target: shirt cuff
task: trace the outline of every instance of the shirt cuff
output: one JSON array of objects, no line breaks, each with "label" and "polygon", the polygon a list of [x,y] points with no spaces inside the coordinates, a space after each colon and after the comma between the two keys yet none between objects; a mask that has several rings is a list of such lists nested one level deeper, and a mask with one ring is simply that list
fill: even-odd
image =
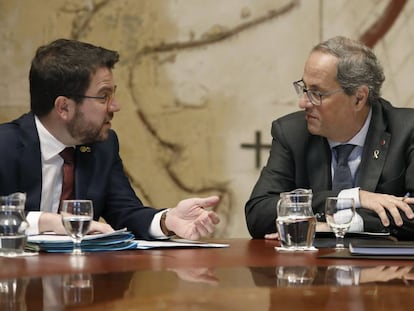
[{"label": "shirt cuff", "polygon": [[[354,199],[355,207],[357,208],[361,207],[360,205],[359,196],[359,192],[360,188],[358,187],[356,188],[346,189],[341,191],[338,195],[338,197],[350,197]],[[350,232],[363,232],[364,230],[364,223],[362,217],[357,213],[356,212],[351,224],[349,231]]]},{"label": "shirt cuff", "polygon": [[162,214],[165,212],[166,212],[166,210],[162,210],[154,215],[153,219],[150,226],[149,232],[151,236],[157,239],[168,239],[169,237],[164,234],[161,228],[160,222]]},{"label": "shirt cuff", "polygon": [[39,228],[38,223],[39,225],[39,219],[42,213],[43,212],[37,211],[32,211],[34,212],[29,212],[26,217],[26,219],[29,225],[28,229],[26,230],[26,234],[29,235],[34,235],[39,234]]},{"label": "shirt cuff", "polygon": [[360,187],[355,187],[357,188],[346,189],[342,190],[338,195],[338,197],[349,197],[354,199],[355,207],[357,208],[361,207],[359,197],[359,193]]}]

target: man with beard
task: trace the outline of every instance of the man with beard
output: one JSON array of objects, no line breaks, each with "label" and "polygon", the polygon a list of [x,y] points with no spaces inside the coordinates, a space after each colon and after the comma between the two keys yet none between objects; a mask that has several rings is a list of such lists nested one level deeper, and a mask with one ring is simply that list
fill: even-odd
[{"label": "man with beard", "polygon": [[[12,122],[0,125],[0,148],[3,152],[0,168],[0,195],[6,195],[17,192],[27,193],[26,209],[30,234],[49,231],[63,234],[64,230],[58,211],[62,200],[64,178],[63,169],[64,163],[62,151],[73,153],[73,160],[67,161],[74,164],[74,177],[70,182],[72,191],[68,193],[64,191],[66,198],[88,199],[93,201],[94,211],[94,220],[90,227],[90,232],[108,232],[125,227],[134,233],[137,238],[147,239],[160,238],[173,234],[189,239],[197,239],[213,232],[216,225],[219,221],[217,213],[203,209],[216,205],[220,199],[216,196],[201,198],[191,198],[179,202],[175,208],[160,210],[144,206],[135,194],[123,169],[117,136],[111,128],[111,121],[115,112],[120,111],[120,106],[114,96],[116,89],[112,70],[120,58],[117,52],[75,40],[59,39],[47,45],[39,47],[32,62],[29,77],[31,101],[31,111]],[[100,217],[104,218],[108,224],[98,221]]]}]

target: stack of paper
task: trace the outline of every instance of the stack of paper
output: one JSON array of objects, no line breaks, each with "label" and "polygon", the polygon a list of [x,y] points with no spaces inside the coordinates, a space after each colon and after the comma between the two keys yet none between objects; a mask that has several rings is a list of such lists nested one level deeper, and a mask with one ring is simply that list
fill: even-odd
[{"label": "stack of paper", "polygon": [[138,244],[136,248],[141,249],[168,248],[224,248],[229,247],[229,244],[217,243],[213,243],[200,241],[196,241],[178,238],[179,239],[156,240],[149,241],[145,240],[137,240]]},{"label": "stack of paper", "polygon": [[[81,247],[82,251],[87,252],[112,251],[130,249],[137,249],[137,243],[134,239],[134,235],[124,229],[107,234],[103,234],[89,235],[85,236],[81,243]],[[26,249],[32,251],[57,252],[70,253],[73,249],[73,241],[68,235],[59,235],[51,233],[52,234],[45,234],[29,236],[27,242]]]}]

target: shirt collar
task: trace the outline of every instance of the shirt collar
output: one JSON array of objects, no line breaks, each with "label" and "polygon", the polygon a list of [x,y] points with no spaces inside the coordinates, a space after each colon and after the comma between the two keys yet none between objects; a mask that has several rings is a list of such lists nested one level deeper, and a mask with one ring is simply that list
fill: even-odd
[{"label": "shirt collar", "polygon": [[362,147],[364,146],[365,141],[372,115],[372,108],[371,108],[362,128],[361,129],[357,134],[348,141],[344,143],[337,142],[332,140],[328,139],[328,142],[331,148],[341,144],[351,144]]},{"label": "shirt collar", "polygon": [[46,161],[59,154],[66,146],[54,137],[44,126],[38,118],[39,117],[35,116],[35,121],[39,138],[40,144],[40,148],[43,161]]}]

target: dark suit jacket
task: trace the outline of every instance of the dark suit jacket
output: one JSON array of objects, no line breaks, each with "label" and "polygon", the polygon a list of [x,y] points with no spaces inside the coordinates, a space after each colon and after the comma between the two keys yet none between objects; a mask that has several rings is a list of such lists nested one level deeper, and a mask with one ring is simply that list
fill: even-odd
[{"label": "dark suit jacket", "polygon": [[[263,238],[266,233],[276,232],[275,220],[276,216],[276,206],[280,193],[298,188],[313,189],[313,200],[312,205],[315,213],[324,214],[324,201],[327,196],[335,196],[339,193],[331,190],[331,153],[328,142],[324,137],[312,135],[308,132],[304,111],[299,111],[285,116],[274,121],[272,125],[272,146],[267,164],[263,169],[259,178],[245,207],[246,220],[250,234],[255,238]],[[372,104],[372,117],[367,135],[357,176],[357,186],[364,190],[401,196],[408,192],[414,193],[414,109],[396,108],[382,98]],[[414,224],[406,219],[403,227],[396,227],[392,220],[389,228],[384,228],[376,214],[366,209],[361,208],[357,210],[364,220],[364,231],[379,231],[390,230],[391,234],[401,238],[414,238]]]},{"label": "dark suit jacket", "polygon": [[[126,227],[134,233],[137,238],[150,238],[148,231],[154,215],[158,210],[144,206],[135,194],[124,172],[122,161],[119,155],[119,144],[115,132],[111,130],[107,140],[89,145],[77,146],[75,157],[76,162],[75,179],[75,198],[92,200],[94,205],[94,219],[98,220],[101,216],[116,229]],[[42,179],[40,144],[36,128],[33,113],[28,113],[11,122],[0,125],[0,149],[2,153],[0,164],[0,194],[5,195],[17,192],[23,192],[27,193],[26,211],[39,211],[41,195]]]}]

